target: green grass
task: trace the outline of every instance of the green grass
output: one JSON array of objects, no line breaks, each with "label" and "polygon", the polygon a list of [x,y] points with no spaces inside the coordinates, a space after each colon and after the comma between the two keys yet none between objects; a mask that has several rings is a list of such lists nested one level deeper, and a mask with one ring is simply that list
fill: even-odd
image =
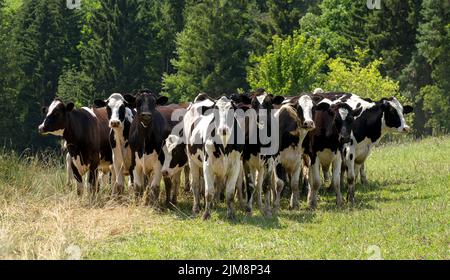
[{"label": "green grass", "polygon": [[[19,245],[21,238],[12,243],[9,255],[13,257],[36,258],[65,258],[64,248],[69,244],[75,244],[81,248],[83,258],[92,259],[328,259],[366,259],[370,257],[372,246],[378,246],[382,259],[450,259],[450,137],[440,138],[430,138],[417,142],[410,142],[398,145],[386,145],[375,150],[367,163],[366,170],[370,182],[368,186],[357,185],[356,204],[353,208],[347,206],[342,209],[335,208],[335,197],[322,191],[317,211],[307,211],[303,196],[302,209],[295,211],[282,210],[275,218],[265,219],[256,211],[252,217],[247,217],[242,211],[238,211],[238,222],[231,223],[225,219],[225,205],[220,205],[214,210],[211,221],[204,222],[198,217],[190,217],[191,198],[182,197],[178,210],[157,212],[142,206],[111,205],[105,200],[103,206],[91,207],[84,201],[79,201],[73,193],[59,189],[60,195],[55,195],[56,187],[46,187],[46,191],[39,192],[39,197],[47,202],[44,207],[52,209],[59,206],[59,228],[68,220],[71,226],[60,234],[62,241],[56,245],[46,239],[51,248],[55,247],[56,253],[48,255],[34,253],[32,249],[39,245],[39,239],[30,247],[31,253],[25,256]],[[40,228],[40,232],[47,233],[49,226]],[[55,173],[55,180],[61,181],[61,174]],[[44,219],[47,215],[41,214],[37,219]],[[283,208],[287,207],[287,200],[283,200]],[[19,220],[14,214],[9,219]],[[3,222],[8,225],[7,217]]]}]

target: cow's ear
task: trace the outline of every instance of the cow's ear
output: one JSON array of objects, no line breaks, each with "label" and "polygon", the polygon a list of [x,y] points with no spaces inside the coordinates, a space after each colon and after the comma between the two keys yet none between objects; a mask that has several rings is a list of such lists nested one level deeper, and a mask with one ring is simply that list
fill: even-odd
[{"label": "cow's ear", "polygon": [[320,103],[315,106],[316,111],[317,110],[322,111],[326,111],[330,109],[330,104],[325,102],[322,102]]},{"label": "cow's ear", "polygon": [[282,104],[285,99],[285,97],[281,96],[275,96],[274,98],[273,96],[272,104],[277,105],[278,105]]},{"label": "cow's ear", "polygon": [[66,105],[66,110],[67,112],[71,112],[74,108],[75,107],[74,103],[71,102]]},{"label": "cow's ear", "polygon": [[156,101],[156,104],[159,105],[165,105],[168,101],[168,97],[164,96],[159,96]]},{"label": "cow's ear", "polygon": [[352,111],[353,117],[355,118],[359,116],[362,112],[362,107],[360,106],[358,107]]},{"label": "cow's ear", "polygon": [[134,108],[135,106],[135,102],[136,98],[133,96],[129,94],[126,94],[123,96],[125,100],[131,108]]},{"label": "cow's ear", "polygon": [[101,108],[106,106],[107,104],[107,102],[103,100],[98,99],[94,101],[94,104],[96,108]]},{"label": "cow's ear", "polygon": [[404,106],[403,110],[403,114],[408,114],[413,112],[413,107],[408,105]]},{"label": "cow's ear", "polygon": [[48,107],[44,106],[42,108],[41,106],[41,111],[44,116],[47,115],[48,111]]}]

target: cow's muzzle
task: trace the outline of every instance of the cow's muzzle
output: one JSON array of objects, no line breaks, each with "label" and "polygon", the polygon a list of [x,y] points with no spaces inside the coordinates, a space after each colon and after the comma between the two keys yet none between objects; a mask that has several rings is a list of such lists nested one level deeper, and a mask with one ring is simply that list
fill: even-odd
[{"label": "cow's muzzle", "polygon": [[121,123],[120,121],[116,120],[111,120],[109,125],[111,129],[112,128],[119,128]]},{"label": "cow's muzzle", "polygon": [[310,120],[305,120],[302,125],[302,128],[310,130],[314,129],[315,127],[314,121]]}]

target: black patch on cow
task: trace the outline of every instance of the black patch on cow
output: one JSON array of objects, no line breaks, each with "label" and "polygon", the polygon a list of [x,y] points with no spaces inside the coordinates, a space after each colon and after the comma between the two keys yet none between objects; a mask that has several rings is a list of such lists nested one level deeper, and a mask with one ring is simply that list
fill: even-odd
[{"label": "black patch on cow", "polygon": [[353,160],[353,154],[350,154],[350,160]]}]

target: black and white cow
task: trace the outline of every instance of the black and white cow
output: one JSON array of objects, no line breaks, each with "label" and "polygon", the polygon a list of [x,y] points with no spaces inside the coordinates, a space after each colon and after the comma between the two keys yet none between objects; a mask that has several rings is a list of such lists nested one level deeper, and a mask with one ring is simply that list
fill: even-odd
[{"label": "black and white cow", "polygon": [[[364,171],[364,164],[374,146],[375,146],[384,135],[390,132],[406,133],[410,132],[410,128],[406,123],[404,115],[411,113],[413,109],[410,105],[403,106],[396,97],[384,98],[378,101],[373,101],[369,99],[360,97],[354,94],[346,93],[339,93],[331,92],[323,94],[329,98],[333,98],[346,103],[354,109],[359,105],[362,107],[362,112],[355,120],[353,126],[353,137],[352,141],[356,143],[353,151],[350,149],[348,153],[349,159],[348,158],[349,165],[354,165],[355,176],[361,175],[361,182],[366,185],[367,179]],[[349,189],[348,198],[349,202],[354,202],[354,189]],[[347,166],[347,170],[351,169],[351,166]]]},{"label": "black and white cow", "polygon": [[[243,171],[246,179],[247,199],[246,212],[252,213],[252,205],[255,192],[257,193],[257,200],[260,211],[263,215],[270,216],[271,214],[270,204],[271,200],[270,196],[271,192],[275,185],[275,161],[279,146],[273,146],[273,137],[278,136],[277,132],[272,132],[272,113],[274,112],[274,105],[279,105],[284,101],[284,97],[280,96],[274,96],[265,92],[261,88],[252,93],[240,95],[234,95],[234,101],[239,102],[237,106],[245,111],[245,145],[243,153]],[[265,202],[263,206],[262,195],[264,192]],[[278,127],[273,127],[274,130]]]},{"label": "black and white cow", "polygon": [[279,209],[281,195],[285,182],[289,182],[292,193],[290,203],[290,208],[298,208],[299,204],[299,183],[302,161],[302,157],[304,150],[302,146],[303,141],[309,131],[313,130],[315,126],[313,118],[314,103],[310,95],[306,94],[292,98],[278,110],[275,116],[278,120],[279,126],[279,151],[276,164],[276,171],[277,179],[274,202],[274,208]]},{"label": "black and white cow", "polygon": [[60,99],[56,98],[49,107],[43,107],[42,111],[46,117],[38,129],[40,134],[44,135],[48,134],[63,137],[66,142],[66,146],[71,158],[70,164],[74,178],[77,182],[77,191],[80,196],[83,192],[83,178],[84,174],[89,173],[89,181],[91,193],[94,194],[98,192],[98,169],[104,173],[109,173],[112,162],[112,155],[109,143],[109,135],[108,120],[106,110],[102,109],[92,109],[84,107],[81,109],[75,109],[73,103],[64,104]]},{"label": "black and white cow", "polygon": [[[138,196],[145,194],[145,203],[154,205],[158,204],[161,177],[161,158],[163,142],[170,132],[170,128],[166,119],[156,110],[156,106],[165,104],[169,99],[164,96],[159,96],[147,91],[141,91],[135,96],[127,94],[123,97],[131,107],[136,109],[137,113],[130,127],[129,142],[131,153],[131,163],[130,172],[133,172],[132,183]],[[145,176],[150,179],[150,186],[145,186]],[[144,194],[144,187],[147,188]]]},{"label": "black and white cow", "polygon": [[[227,210],[227,217],[233,221],[235,218],[232,205],[235,193],[236,182],[241,171],[241,158],[244,145],[244,132],[241,124],[236,117],[236,113],[237,105],[231,100],[224,96],[217,100],[214,100],[198,96],[188,111],[185,117],[185,132],[188,140],[188,146],[189,160],[192,174],[192,178],[197,177],[202,170],[203,174],[205,187],[205,210],[202,218],[205,220],[210,218],[211,206],[214,197],[214,193],[222,183],[225,187]],[[198,210],[200,189],[200,185],[198,181],[193,181],[191,186],[194,194],[194,212]],[[187,129],[190,133],[186,133]]]},{"label": "black and white cow", "polygon": [[[354,120],[354,116],[358,116],[363,108],[359,107],[354,110],[347,104],[339,101],[334,102],[328,99],[322,99],[315,107],[314,117],[315,129],[309,132],[303,143],[305,150],[311,161],[309,171],[309,181],[310,185],[308,195],[308,206],[313,209],[317,207],[317,193],[321,185],[320,170],[321,164],[327,171],[331,164],[333,177],[332,185],[336,193],[336,202],[338,206],[342,206],[343,202],[340,187],[340,180],[342,161],[342,152],[346,144],[351,142],[352,132],[352,127]],[[354,178],[353,172],[349,172],[349,177]]]},{"label": "black and white cow", "polygon": [[160,157],[162,169],[161,170],[162,175],[165,182],[166,190],[166,205],[170,207],[170,203],[176,206],[177,202],[178,191],[180,187],[181,172],[184,170],[184,188],[189,190],[189,168],[187,162],[186,146],[183,137],[183,128],[182,118],[186,111],[187,104],[171,104],[163,106],[159,106],[156,108],[164,117],[167,120],[171,134],[165,139]]},{"label": "black and white cow", "polygon": [[134,118],[135,111],[130,108],[121,93],[115,93],[105,100],[95,100],[94,103],[97,108],[101,108],[106,107],[109,122],[110,132],[110,142],[113,158],[113,162],[116,178],[112,192],[113,196],[118,195],[122,195],[124,191],[125,176],[130,176],[131,159],[132,155],[129,143],[130,128]]}]

